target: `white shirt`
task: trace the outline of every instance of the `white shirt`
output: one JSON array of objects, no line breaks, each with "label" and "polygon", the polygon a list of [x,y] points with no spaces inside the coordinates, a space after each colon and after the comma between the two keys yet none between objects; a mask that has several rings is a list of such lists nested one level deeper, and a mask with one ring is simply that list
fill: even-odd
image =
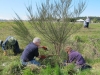
[{"label": "white shirt", "polygon": [[86,26],[86,21],[84,19],[83,25]]},{"label": "white shirt", "polygon": [[86,22],[90,22],[90,19],[88,18],[87,17]]}]

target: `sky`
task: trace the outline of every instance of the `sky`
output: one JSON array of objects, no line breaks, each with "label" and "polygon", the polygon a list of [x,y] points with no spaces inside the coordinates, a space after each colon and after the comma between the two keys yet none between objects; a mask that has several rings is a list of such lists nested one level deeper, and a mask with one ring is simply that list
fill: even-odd
[{"label": "sky", "polygon": [[[32,6],[34,7],[34,11],[36,11],[36,4],[40,5],[42,1],[43,2],[46,0],[0,0],[0,19],[12,19],[17,16],[15,15],[14,11],[15,12],[23,19],[27,19],[26,15],[27,13],[26,7],[24,6],[29,6],[27,5],[31,4],[32,1]],[[85,10],[84,11],[80,16],[100,16],[100,0],[86,0],[87,2],[87,6]]]}]

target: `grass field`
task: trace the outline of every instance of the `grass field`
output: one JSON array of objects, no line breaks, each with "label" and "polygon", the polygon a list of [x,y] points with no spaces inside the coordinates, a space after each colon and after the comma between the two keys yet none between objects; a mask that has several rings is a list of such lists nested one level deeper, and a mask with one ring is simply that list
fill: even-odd
[{"label": "grass field", "polygon": [[[100,25],[99,23],[97,24],[90,24],[90,25],[89,29],[88,29],[81,27],[83,28],[79,29],[77,33],[73,34],[70,38],[70,40],[75,40],[75,37],[78,36],[78,40],[80,40],[79,44],[77,44],[84,47],[78,48],[82,50],[79,50],[82,54],[86,60],[88,64],[92,65],[92,69],[91,70],[87,70],[82,72],[78,72],[78,74],[76,75],[100,75],[100,50],[99,46],[100,48],[100,41],[95,39],[100,39]],[[0,49],[0,56],[1,54],[0,59],[0,75],[22,75],[18,73],[20,73],[20,71],[23,72],[23,75],[37,75],[35,74],[33,74],[30,70],[26,69],[27,70],[21,70],[21,68],[16,69],[20,62],[19,59],[20,61],[20,55],[22,54],[20,54],[17,56],[13,56],[13,54],[11,50],[8,50],[8,55],[6,56],[3,55],[3,52],[1,48]],[[11,35],[12,36],[16,37],[19,42],[20,48],[23,50],[27,44],[23,42],[25,41],[25,40],[18,38],[20,37],[14,34],[12,26],[15,25],[13,22],[0,22],[0,40],[5,40],[7,36]],[[28,24],[27,22],[26,24],[27,28],[28,28],[31,33],[32,34],[36,34],[34,35],[42,38],[42,36],[36,33],[33,28],[31,28]],[[48,45],[50,44],[46,42],[45,42],[43,38],[42,43],[42,44],[47,46]],[[66,72],[66,68],[61,70],[63,73],[63,75],[67,75]],[[94,56],[93,51],[94,47],[96,47],[96,53]],[[48,75],[48,74],[44,73],[46,74],[37,74],[38,75]],[[51,69],[49,68],[45,70],[42,71],[47,71]],[[91,41],[93,38],[94,42]],[[56,75],[57,75],[57,73],[53,74]],[[52,75],[50,73],[49,75]]]}]

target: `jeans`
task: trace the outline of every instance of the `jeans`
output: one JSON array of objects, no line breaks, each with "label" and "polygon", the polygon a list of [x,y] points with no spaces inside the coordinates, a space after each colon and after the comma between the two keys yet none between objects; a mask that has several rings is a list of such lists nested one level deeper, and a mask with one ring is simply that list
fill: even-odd
[{"label": "jeans", "polygon": [[40,63],[34,59],[30,61],[26,62],[21,59],[21,64],[25,66],[29,64],[27,63],[38,65],[36,66],[40,66]]}]

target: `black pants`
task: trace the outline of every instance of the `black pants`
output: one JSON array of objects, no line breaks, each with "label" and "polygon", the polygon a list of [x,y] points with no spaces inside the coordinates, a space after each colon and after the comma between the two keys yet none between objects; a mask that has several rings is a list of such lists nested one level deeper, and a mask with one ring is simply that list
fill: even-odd
[{"label": "black pants", "polygon": [[82,71],[86,69],[88,69],[92,68],[90,65],[86,64],[82,65],[76,65],[74,69],[76,71],[78,69],[80,69]]},{"label": "black pants", "polygon": [[89,28],[89,22],[86,22],[87,26],[86,24],[86,27]]},{"label": "black pants", "polygon": [[16,43],[13,45],[12,46],[13,51],[15,55],[21,52],[20,51],[19,45],[17,40]]}]

